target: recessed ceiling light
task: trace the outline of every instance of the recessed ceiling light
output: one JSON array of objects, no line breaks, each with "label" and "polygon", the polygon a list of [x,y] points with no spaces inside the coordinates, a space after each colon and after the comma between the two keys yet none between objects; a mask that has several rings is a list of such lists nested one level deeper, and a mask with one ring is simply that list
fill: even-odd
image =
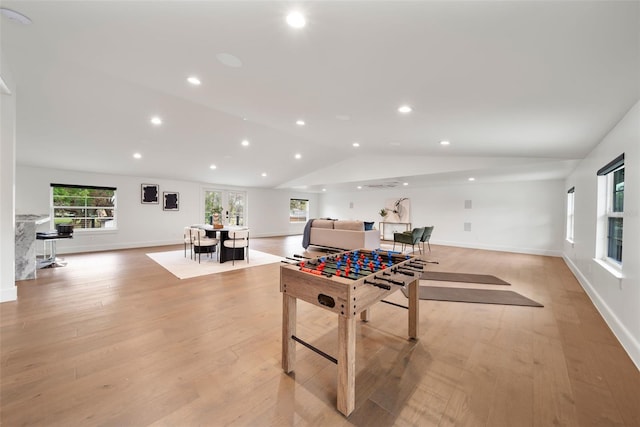
[{"label": "recessed ceiling light", "polygon": [[216,57],[220,63],[226,66],[234,68],[237,68],[242,66],[242,62],[240,59],[233,55],[228,53],[220,53],[216,55]]},{"label": "recessed ceiling light", "polygon": [[302,156],[300,155],[302,154],[296,153],[294,157],[296,158],[294,159],[301,159]]},{"label": "recessed ceiling light", "polygon": [[13,21],[24,25],[28,25],[32,23],[31,19],[24,15],[20,13],[10,9],[4,8],[0,8],[0,13],[5,16],[9,19]]},{"label": "recessed ceiling light", "polygon": [[362,186],[357,186],[357,189],[360,189],[358,190],[362,189]]},{"label": "recessed ceiling light", "polygon": [[215,164],[211,164],[210,167],[210,169],[214,170],[218,168],[217,167]]},{"label": "recessed ceiling light", "polygon": [[289,13],[286,18],[286,21],[288,25],[294,28],[301,28],[305,26],[306,24],[306,20],[304,16],[299,12],[296,11]]},{"label": "recessed ceiling light", "polygon": [[305,121],[301,120],[297,120],[296,123],[299,126],[303,126],[305,125]]},{"label": "recessed ceiling light", "polygon": [[267,175],[266,171],[265,173],[264,171],[261,175],[262,177],[266,177]]},{"label": "recessed ceiling light", "polygon": [[475,178],[473,177],[471,177],[467,179],[470,181],[475,181]]},{"label": "recessed ceiling light", "polygon": [[162,123],[162,119],[160,117],[156,116],[155,116],[150,119],[151,123],[155,125],[161,125]]},{"label": "recessed ceiling light", "polygon": [[411,107],[407,105],[402,105],[404,106],[400,106],[398,109],[399,112],[405,114],[409,113],[413,110],[412,109]]},{"label": "recessed ceiling light", "polygon": [[133,156],[135,159],[141,159],[142,157],[143,156],[139,153],[134,153]]},{"label": "recessed ceiling light", "polygon": [[187,78],[187,81],[191,84],[196,86],[201,84],[201,82],[198,77],[193,76],[191,76]]},{"label": "recessed ceiling light", "polygon": [[325,192],[326,192],[326,188],[323,188],[322,191]]},{"label": "recessed ceiling light", "polygon": [[404,182],[403,185],[403,186],[407,186],[410,184],[408,182]]},{"label": "recessed ceiling light", "polygon": [[354,142],[352,145],[352,146],[358,148],[356,147],[360,147],[360,144],[358,142]]},{"label": "recessed ceiling light", "polygon": [[450,145],[450,141],[445,140],[441,140],[443,141],[440,141],[440,144],[444,146],[449,145]]},{"label": "recessed ceiling light", "polygon": [[247,147],[245,146],[249,146],[249,144],[250,144],[248,140],[244,139],[246,140],[242,140],[241,145]]}]

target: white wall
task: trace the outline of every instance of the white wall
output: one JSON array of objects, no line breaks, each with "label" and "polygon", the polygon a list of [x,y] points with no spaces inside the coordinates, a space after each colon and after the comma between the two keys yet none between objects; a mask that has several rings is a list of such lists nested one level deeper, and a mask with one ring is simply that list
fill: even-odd
[{"label": "white wall", "polygon": [[[573,245],[569,242],[564,242],[564,257],[604,318],[639,368],[640,366],[640,171],[640,102],[638,102],[618,124],[578,166],[566,181],[565,190],[575,186],[575,220]],[[597,170],[621,154],[625,153],[625,188],[624,203],[623,260],[622,271],[624,278],[619,280],[593,260],[596,252],[597,194]]]},{"label": "white wall", "polygon": [[252,236],[276,236],[302,234],[304,229],[305,223],[289,223],[289,213],[290,199],[293,198],[305,199],[309,200],[309,217],[313,218],[318,216],[319,209],[318,196],[315,194],[311,194],[285,190],[275,190],[257,189],[253,188],[248,190],[249,207],[252,232]]},{"label": "white wall", "polygon": [[15,199],[14,195],[15,165],[16,89],[6,62],[0,53],[0,76],[12,94],[0,93],[0,221],[0,302],[17,300],[17,289],[15,285],[15,224],[14,207]]},{"label": "white wall", "polygon": [[[194,182],[141,177],[78,172],[17,165],[16,170],[16,214],[49,213],[50,183],[117,187],[118,201],[118,229],[114,231],[96,231],[76,232],[73,239],[58,241],[57,248],[60,253],[80,252],[154,246],[181,243],[184,226],[203,222],[204,202],[204,189],[227,189],[247,191],[247,224],[252,230],[251,237],[258,237],[294,234],[301,234],[304,224],[289,224],[289,198],[308,198],[312,207],[317,206],[316,195],[283,190],[237,188]],[[164,191],[178,192],[180,197],[180,211],[163,211],[162,205],[140,204],[141,184],[159,184],[161,194]],[[40,230],[52,227],[49,223],[40,226]]]},{"label": "white wall", "polygon": [[[376,222],[376,228],[381,219],[378,213],[388,199],[408,197],[411,203],[411,221],[413,227],[435,225],[431,242],[438,244],[515,252],[560,256],[564,234],[564,181],[552,180],[496,183],[485,184],[480,181],[420,188],[402,187],[379,191],[363,191],[321,195],[321,216],[343,219],[357,219]],[[471,223],[471,231],[464,231],[465,222]],[[465,200],[470,200],[472,209],[465,209]]]}]

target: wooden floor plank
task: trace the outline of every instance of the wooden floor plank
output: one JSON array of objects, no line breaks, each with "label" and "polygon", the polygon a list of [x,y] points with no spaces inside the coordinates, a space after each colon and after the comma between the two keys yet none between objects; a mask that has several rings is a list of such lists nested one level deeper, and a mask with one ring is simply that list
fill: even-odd
[{"label": "wooden floor plank", "polygon": [[[336,410],[337,366],[302,346],[296,346],[296,369],[289,376],[281,371],[281,332],[282,310],[278,263],[180,281],[144,254],[183,248],[174,246],[67,255],[67,267],[39,270],[37,280],[18,282],[18,301],[0,304],[0,424],[5,425],[61,426],[104,425],[166,426],[217,425],[252,426],[393,426],[574,426],[605,425],[633,427],[640,425],[640,374],[561,258],[432,245],[430,270],[494,275],[511,283],[510,289],[544,304],[544,308],[498,306],[431,301],[420,301],[419,341],[407,340],[407,311],[383,303],[372,308],[369,322],[356,322],[356,408],[348,419]],[[337,316],[310,304],[298,303],[297,335],[334,356],[338,349]],[[252,239],[252,248],[283,256],[303,253],[300,236]],[[406,305],[407,299],[398,291],[389,300]]]}]

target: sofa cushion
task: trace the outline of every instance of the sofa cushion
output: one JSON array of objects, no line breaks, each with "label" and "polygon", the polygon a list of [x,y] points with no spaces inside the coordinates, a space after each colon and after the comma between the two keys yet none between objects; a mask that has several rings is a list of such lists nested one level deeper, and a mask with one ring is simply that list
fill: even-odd
[{"label": "sofa cushion", "polygon": [[364,230],[364,225],[363,221],[354,221],[344,220],[334,221],[334,229],[339,230],[365,231]]},{"label": "sofa cushion", "polygon": [[313,219],[312,227],[316,228],[320,228],[333,229],[334,227],[334,220],[320,219],[315,219],[314,221]]},{"label": "sofa cushion", "polygon": [[364,225],[364,230],[366,231],[373,230],[374,222],[366,222],[365,220]]}]

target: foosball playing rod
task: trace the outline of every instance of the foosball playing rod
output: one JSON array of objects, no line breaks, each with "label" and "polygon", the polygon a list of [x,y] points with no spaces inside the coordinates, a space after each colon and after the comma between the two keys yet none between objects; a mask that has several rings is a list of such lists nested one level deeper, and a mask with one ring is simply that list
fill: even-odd
[{"label": "foosball playing rod", "polygon": [[395,306],[402,308],[407,309],[410,307],[406,306],[392,302],[384,300],[380,300],[380,302]]},{"label": "foosball playing rod", "polygon": [[[379,251],[376,251],[376,255],[378,255],[381,257],[393,258],[394,260],[398,260],[405,261],[412,258],[398,252],[388,251],[383,250]],[[367,250],[361,250],[355,251],[344,251],[349,253],[349,256],[358,252],[358,254],[371,255],[373,254],[373,251]],[[334,260],[338,257],[342,258],[344,255],[344,253],[337,253],[326,256],[326,258]],[[315,258],[320,258],[319,256]],[[413,258],[416,260],[418,258]]]},{"label": "foosball playing rod", "polygon": [[364,280],[364,284],[366,284],[378,287],[386,290],[390,290],[391,288],[391,286],[386,284],[383,284],[375,282],[370,281],[366,279]]},{"label": "foosball playing rod", "polygon": [[308,348],[318,354],[322,356],[336,364],[338,363],[337,359],[329,355],[321,350],[293,335],[290,338]]}]

